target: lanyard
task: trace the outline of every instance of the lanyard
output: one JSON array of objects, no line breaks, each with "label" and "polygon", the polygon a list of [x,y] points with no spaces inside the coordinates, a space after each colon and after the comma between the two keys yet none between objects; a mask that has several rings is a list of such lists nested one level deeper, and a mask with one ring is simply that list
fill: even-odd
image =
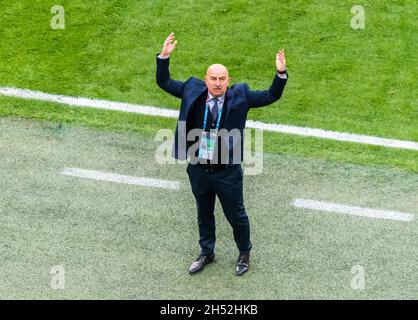
[{"label": "lanyard", "polygon": [[[205,116],[204,114],[203,131],[207,130],[206,129],[207,121],[207,117],[209,109],[209,105],[207,104],[206,103]],[[220,112],[219,112],[217,120],[216,129],[217,131],[219,128],[220,122],[222,114],[222,112],[224,108],[221,108]]]}]

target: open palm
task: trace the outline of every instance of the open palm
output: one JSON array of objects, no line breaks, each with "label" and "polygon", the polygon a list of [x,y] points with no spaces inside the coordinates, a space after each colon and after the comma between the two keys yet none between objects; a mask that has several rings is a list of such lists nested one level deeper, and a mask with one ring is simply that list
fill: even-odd
[{"label": "open palm", "polygon": [[163,46],[161,53],[162,56],[166,57],[170,56],[173,51],[176,47],[177,43],[177,40],[173,41],[175,37],[174,34],[174,32],[172,32],[166,39]]},{"label": "open palm", "polygon": [[284,49],[282,49],[277,53],[276,58],[276,67],[279,72],[282,72],[286,70],[286,62],[285,53]]}]

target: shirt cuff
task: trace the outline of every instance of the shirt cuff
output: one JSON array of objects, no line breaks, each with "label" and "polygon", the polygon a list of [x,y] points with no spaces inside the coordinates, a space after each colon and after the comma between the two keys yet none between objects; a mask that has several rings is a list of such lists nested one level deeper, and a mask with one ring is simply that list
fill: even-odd
[{"label": "shirt cuff", "polygon": [[278,77],[285,80],[287,79],[287,73],[281,74],[277,72]]},{"label": "shirt cuff", "polygon": [[163,59],[164,60],[169,58],[171,56],[165,56],[165,57],[161,54],[160,53],[157,57],[160,59]]}]

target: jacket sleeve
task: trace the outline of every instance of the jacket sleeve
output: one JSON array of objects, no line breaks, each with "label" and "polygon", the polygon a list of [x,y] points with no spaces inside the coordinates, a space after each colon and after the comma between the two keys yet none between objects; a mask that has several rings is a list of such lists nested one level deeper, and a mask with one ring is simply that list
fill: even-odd
[{"label": "jacket sleeve", "polygon": [[165,59],[159,59],[157,53],[156,62],[157,66],[156,77],[156,81],[159,87],[170,94],[176,97],[181,98],[183,94],[184,88],[184,83],[180,81],[174,80],[170,78],[169,65],[169,58]]},{"label": "jacket sleeve", "polygon": [[[248,89],[247,98],[249,104],[249,108],[254,108],[266,106],[271,104],[280,99],[287,81],[287,79],[282,79],[276,74],[276,75],[269,89],[265,90],[255,90],[253,91]],[[288,75],[286,72],[287,77],[288,79]]]}]

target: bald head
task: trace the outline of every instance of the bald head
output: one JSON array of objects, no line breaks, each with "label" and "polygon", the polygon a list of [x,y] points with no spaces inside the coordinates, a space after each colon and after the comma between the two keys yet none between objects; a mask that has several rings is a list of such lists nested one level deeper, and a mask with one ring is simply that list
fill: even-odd
[{"label": "bald head", "polygon": [[209,66],[207,70],[206,76],[215,74],[220,75],[224,75],[228,76],[228,71],[226,67],[224,65],[220,64],[213,64]]},{"label": "bald head", "polygon": [[229,84],[229,74],[227,69],[224,65],[220,64],[213,64],[207,68],[207,72],[205,78],[205,82],[208,88],[208,92],[215,97],[219,97],[225,94],[226,91]]}]

